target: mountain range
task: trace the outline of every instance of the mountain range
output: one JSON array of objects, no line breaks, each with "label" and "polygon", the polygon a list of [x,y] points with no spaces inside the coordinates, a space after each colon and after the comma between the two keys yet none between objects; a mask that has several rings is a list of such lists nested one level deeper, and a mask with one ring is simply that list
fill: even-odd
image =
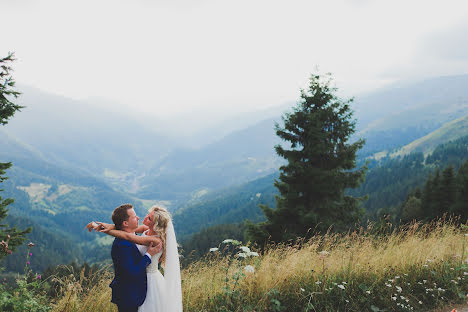
[{"label": "mountain range", "polygon": [[[81,257],[86,258],[100,238],[83,231],[84,224],[93,219],[108,221],[113,208],[124,202],[134,203],[138,214],[143,215],[148,207],[155,203],[163,203],[173,212],[176,229],[180,237],[188,237],[205,227],[218,224],[242,222],[246,217],[256,222],[263,218],[258,203],[274,205],[275,190],[272,184],[283,161],[274,152],[274,146],[281,143],[275,133],[274,124],[281,121],[281,115],[274,114],[287,110],[283,107],[267,112],[242,113],[230,119],[211,124],[187,142],[187,137],[181,137],[155,125],[142,122],[149,119],[134,113],[128,114],[92,104],[45,93],[33,88],[23,87],[19,103],[26,107],[14,116],[8,124],[0,129],[0,161],[13,161],[14,165],[7,173],[10,179],[1,186],[5,189],[3,196],[17,199],[10,209],[11,218],[26,218],[39,229],[72,242],[84,250]],[[359,155],[361,161],[378,152],[406,154],[415,151],[431,151],[441,143],[468,134],[464,125],[468,111],[468,75],[436,78],[377,91],[371,94],[356,97],[353,107],[358,122],[354,139],[365,138],[368,142]],[[203,144],[203,132],[208,133]]]}]

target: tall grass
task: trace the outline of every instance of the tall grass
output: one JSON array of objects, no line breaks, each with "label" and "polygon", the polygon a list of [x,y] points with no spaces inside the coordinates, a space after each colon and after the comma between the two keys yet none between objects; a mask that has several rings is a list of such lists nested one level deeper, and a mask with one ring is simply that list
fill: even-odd
[{"label": "tall grass", "polygon": [[[448,222],[438,222],[428,225],[414,224],[398,229],[387,235],[373,235],[371,230],[353,232],[345,234],[316,235],[307,241],[300,241],[293,245],[270,245],[259,257],[237,258],[218,251],[184,268],[182,274],[184,311],[384,311],[427,310],[450,302],[464,300],[468,290],[468,271],[466,247],[468,238],[460,227]],[[54,311],[117,311],[110,301],[109,279],[102,280],[84,295],[80,295],[79,286],[73,286],[55,305]]]}]

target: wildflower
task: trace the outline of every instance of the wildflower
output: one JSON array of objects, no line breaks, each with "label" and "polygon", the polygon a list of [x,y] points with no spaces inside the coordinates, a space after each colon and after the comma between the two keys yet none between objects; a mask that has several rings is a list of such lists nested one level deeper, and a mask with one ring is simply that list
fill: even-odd
[{"label": "wildflower", "polygon": [[25,263],[28,265],[31,263],[28,261]]},{"label": "wildflower", "polygon": [[300,288],[300,291],[305,292],[305,289],[304,288]]},{"label": "wildflower", "polygon": [[392,297],[392,300],[396,301],[397,299],[397,297]]},{"label": "wildflower", "polygon": [[241,246],[240,248],[243,252],[248,253],[250,252],[250,249],[249,248],[245,246]]},{"label": "wildflower", "polygon": [[345,286],[343,285],[337,285],[337,287],[339,287],[341,289],[345,290]]},{"label": "wildflower", "polygon": [[393,279],[389,279],[388,281],[393,283],[395,281]]},{"label": "wildflower", "polygon": [[446,290],[439,287],[437,290],[443,292]]},{"label": "wildflower", "polygon": [[246,258],[247,256],[247,254],[245,253],[238,253],[237,256],[239,257]]},{"label": "wildflower", "polygon": [[450,268],[450,270],[454,270],[454,268]]},{"label": "wildflower", "polygon": [[407,299],[403,296],[401,296],[399,297],[403,300],[405,300]]},{"label": "wildflower", "polygon": [[231,243],[235,240],[231,239],[226,239],[221,243],[226,243],[224,244],[229,243]]},{"label": "wildflower", "polygon": [[345,299],[345,302],[348,303],[350,303],[348,302],[350,301]]},{"label": "wildflower", "polygon": [[215,248],[210,248],[209,252],[210,251],[211,252],[215,252],[219,250],[219,248],[213,247]]},{"label": "wildflower", "polygon": [[395,276],[395,279],[399,279],[401,277],[399,276]]},{"label": "wildflower", "polygon": [[347,285],[347,282],[343,281],[342,284]]},{"label": "wildflower", "polygon": [[316,283],[315,281],[315,284],[320,285],[321,283],[321,281],[317,281]]},{"label": "wildflower", "polygon": [[421,306],[423,303],[422,301],[418,301],[418,302]]},{"label": "wildflower", "polygon": [[407,276],[409,275],[405,273],[404,275]]},{"label": "wildflower", "polygon": [[41,279],[41,275],[39,273],[37,276],[36,274],[36,279]]},{"label": "wildflower", "polygon": [[29,256],[32,256],[32,253],[30,251]]},{"label": "wildflower", "polygon": [[31,242],[29,244],[28,242],[28,247],[30,247],[30,248],[35,246],[35,244]]},{"label": "wildflower", "polygon": [[428,266],[429,265],[425,264],[422,266],[427,268]]},{"label": "wildflower", "polygon": [[366,292],[367,294],[371,294],[371,293],[368,289]]},{"label": "wildflower", "polygon": [[398,292],[402,292],[402,288],[398,286],[396,286],[396,288]]},{"label": "wildflower", "polygon": [[467,276],[468,274],[468,272],[464,272],[464,276]]},{"label": "wildflower", "polygon": [[257,257],[260,255],[256,252],[249,252],[248,255],[251,256]]},{"label": "wildflower", "polygon": [[451,280],[451,282],[455,283],[453,284],[457,284],[459,283],[454,280]]},{"label": "wildflower", "polygon": [[253,273],[255,272],[255,268],[251,265],[248,265],[244,267],[244,271],[248,273]]},{"label": "wildflower", "polygon": [[391,288],[393,286],[390,284],[385,283],[386,286]]},{"label": "wildflower", "polygon": [[423,280],[424,285],[427,281],[428,280]]}]

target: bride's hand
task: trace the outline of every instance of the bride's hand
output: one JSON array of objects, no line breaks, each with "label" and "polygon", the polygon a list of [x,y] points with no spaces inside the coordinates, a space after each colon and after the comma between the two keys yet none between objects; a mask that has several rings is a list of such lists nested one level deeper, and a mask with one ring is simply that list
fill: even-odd
[{"label": "bride's hand", "polygon": [[97,222],[98,228],[95,230],[104,233],[106,233],[110,231],[115,229],[115,225],[113,224],[109,224],[101,222]]},{"label": "bride's hand", "polygon": [[99,226],[96,222],[92,221],[93,222],[88,223],[85,228],[86,229],[90,232],[93,230],[98,231],[98,226]]}]

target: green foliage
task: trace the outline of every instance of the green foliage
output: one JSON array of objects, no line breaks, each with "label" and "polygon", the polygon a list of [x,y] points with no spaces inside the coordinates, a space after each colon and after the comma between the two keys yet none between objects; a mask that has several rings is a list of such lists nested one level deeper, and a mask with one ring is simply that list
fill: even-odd
[{"label": "green foliage", "polygon": [[[0,125],[4,125],[8,123],[8,119],[14,115],[16,111],[19,111],[22,107],[10,101],[11,97],[16,98],[20,93],[14,90],[15,83],[10,74],[11,68],[8,64],[14,60],[14,56],[11,52],[8,56],[0,59]],[[13,252],[17,246],[21,245],[24,240],[24,235],[30,232],[30,229],[23,230],[19,230],[14,227],[10,227],[4,224],[0,224],[0,259]],[[15,201],[10,198],[3,199],[0,195],[0,222],[6,218],[8,210],[7,207]],[[4,171],[11,167],[12,163],[0,163],[0,183],[4,182],[7,178]],[[1,188],[0,191],[4,191]]]},{"label": "green foliage", "polygon": [[43,281],[42,276],[38,274],[34,274],[30,267],[30,260],[33,244],[29,244],[26,253],[26,258],[23,264],[23,275],[17,277],[15,285],[9,286],[4,283],[0,286],[0,311],[24,312],[22,311],[41,312],[49,311],[52,309],[49,306],[50,302],[46,294],[47,289],[49,289],[49,284]]},{"label": "green foliage", "polygon": [[270,205],[274,203],[274,197],[277,192],[273,186],[273,182],[277,175],[276,173],[244,184],[236,187],[232,187],[209,193],[203,196],[199,200],[190,203],[174,212],[174,222],[179,239],[183,241],[190,235],[198,232],[205,228],[219,224],[240,223],[247,219],[256,222],[264,220],[263,212],[258,208],[258,204],[265,204]]},{"label": "green foliage", "polygon": [[303,91],[301,95],[302,100],[293,111],[283,117],[284,127],[276,126],[276,133],[282,140],[286,141],[290,150],[280,145],[275,146],[277,154],[289,163],[281,167],[279,180],[275,181],[275,186],[281,194],[276,198],[276,210],[265,205],[260,206],[268,220],[257,225],[250,223],[246,225],[249,238],[263,245],[268,238],[276,242],[307,236],[310,230],[325,231],[331,226],[340,231],[355,223],[361,214],[359,207],[359,199],[345,194],[345,189],[357,187],[365,174],[365,166],[355,171],[357,151],[364,145],[363,139],[351,144],[347,143],[356,126],[349,105],[351,101],[343,101],[336,96],[336,88],[331,87],[331,79],[328,75],[325,80],[316,74],[310,78],[310,83],[307,92]]},{"label": "green foliage", "polygon": [[209,251],[209,249],[215,246],[220,247],[222,241],[225,237],[229,237],[235,240],[244,241],[244,236],[245,226],[242,222],[238,224],[221,224],[205,228],[198,233],[194,234],[187,241],[182,241],[183,255],[184,257],[182,263],[184,264],[195,261],[206,255]]},{"label": "green foliage", "polygon": [[18,91],[14,90],[15,82],[11,76],[10,72],[12,69],[8,63],[15,61],[14,53],[10,53],[5,57],[0,59],[0,69],[1,67],[0,76],[0,125],[4,125],[8,123],[8,119],[13,116],[15,112],[19,111],[22,107],[16,104],[11,101],[11,97],[17,98],[20,94]]}]

